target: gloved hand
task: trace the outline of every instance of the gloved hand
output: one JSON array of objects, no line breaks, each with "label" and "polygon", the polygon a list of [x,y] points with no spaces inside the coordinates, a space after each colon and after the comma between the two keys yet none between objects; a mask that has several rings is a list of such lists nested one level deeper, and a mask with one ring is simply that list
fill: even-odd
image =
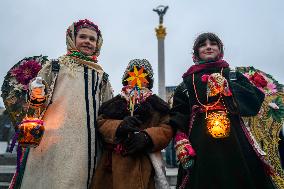
[{"label": "gloved hand", "polygon": [[137,104],[136,106],[135,104],[134,111],[134,115],[138,117],[141,121],[145,122],[150,119],[151,119],[153,111],[153,107],[152,106],[147,100],[146,98],[146,100],[142,102]]},{"label": "gloved hand", "polygon": [[118,138],[125,138],[127,137],[129,133],[137,132],[141,131],[139,129],[139,127],[142,123],[137,117],[133,116],[128,116],[123,119],[123,120],[120,124],[116,131],[115,137],[116,136]]},{"label": "gloved hand", "polygon": [[36,77],[30,84],[30,95],[31,99],[41,99],[45,97],[45,85],[43,83],[43,79],[40,77]]},{"label": "gloved hand", "polygon": [[34,107],[38,107],[42,106],[45,102],[47,98],[45,92],[46,85],[43,83],[44,81],[41,77],[37,77],[33,80],[32,80],[29,86],[29,98],[30,106]]},{"label": "gloved hand", "polygon": [[230,96],[232,95],[228,85],[228,82],[226,78],[224,77],[219,73],[214,73],[208,76],[208,82],[209,96],[214,96],[220,93],[221,93],[226,96]]},{"label": "gloved hand", "polygon": [[131,134],[128,139],[127,138],[123,144],[125,148],[126,152],[124,155],[131,155],[139,153],[145,152],[152,148],[153,144],[152,140],[148,134],[146,132],[142,131],[140,132]]},{"label": "gloved hand", "polygon": [[177,156],[178,159],[184,169],[188,169],[193,166],[194,161],[194,157],[196,156],[195,150],[192,147],[189,141],[187,135],[186,137],[185,133],[181,132],[178,131],[175,137],[175,141],[174,139],[175,144],[175,148]]}]

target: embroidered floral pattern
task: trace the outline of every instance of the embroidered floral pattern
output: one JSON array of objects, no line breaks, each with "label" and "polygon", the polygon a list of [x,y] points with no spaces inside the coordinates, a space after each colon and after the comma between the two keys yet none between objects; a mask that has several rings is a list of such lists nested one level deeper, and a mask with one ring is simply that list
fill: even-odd
[{"label": "embroidered floral pattern", "polygon": [[97,56],[91,56],[93,57],[87,56],[84,55],[84,54],[77,50],[71,50],[73,51],[69,51],[67,54],[67,56],[78,58],[83,60],[92,62],[97,63]]}]

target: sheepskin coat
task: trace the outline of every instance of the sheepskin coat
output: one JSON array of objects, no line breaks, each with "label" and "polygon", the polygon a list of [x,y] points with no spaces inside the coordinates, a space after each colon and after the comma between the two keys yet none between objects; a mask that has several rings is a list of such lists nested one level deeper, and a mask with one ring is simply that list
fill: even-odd
[{"label": "sheepskin coat", "polygon": [[93,178],[92,187],[94,189],[124,189],[128,188],[143,189],[155,189],[155,183],[154,181],[155,171],[148,154],[150,152],[159,152],[166,147],[172,137],[173,133],[172,129],[168,124],[168,115],[169,109],[166,103],[157,96],[155,94],[148,97],[134,113],[134,115],[138,115],[143,123],[139,127],[149,135],[153,143],[153,147],[147,151],[133,155],[123,156],[121,154],[114,152],[112,148],[108,148],[114,143],[116,130],[124,117],[129,116],[129,112],[127,109],[127,101],[119,95],[102,105],[98,121],[98,125],[99,131],[103,137],[104,141],[104,148],[101,159],[96,170],[95,177]]},{"label": "sheepskin coat", "polygon": [[[95,167],[97,150],[96,145],[97,140],[96,135],[96,120],[99,107],[102,102],[112,98],[112,91],[109,83],[103,70],[99,64],[87,62],[67,56],[64,56],[59,59],[60,68],[53,92],[52,101],[48,107],[43,117],[45,130],[42,140],[39,146],[30,150],[21,187],[21,189],[85,189],[89,188]],[[52,63],[47,63],[40,72],[39,76],[43,78],[50,86],[55,77],[51,71],[52,67]]]}]

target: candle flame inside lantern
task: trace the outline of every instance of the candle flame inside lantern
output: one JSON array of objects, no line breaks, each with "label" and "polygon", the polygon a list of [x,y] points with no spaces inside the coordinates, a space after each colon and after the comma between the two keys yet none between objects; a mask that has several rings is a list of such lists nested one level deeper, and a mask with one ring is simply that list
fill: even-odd
[{"label": "candle flame inside lantern", "polygon": [[42,138],[44,131],[43,120],[37,118],[29,117],[25,117],[21,123],[18,128],[19,130],[18,142],[21,147],[37,147],[39,144]]},{"label": "candle flame inside lantern", "polygon": [[214,138],[225,138],[229,136],[230,132],[230,121],[227,116],[227,113],[224,111],[212,111],[214,112],[209,112],[206,119],[207,119],[207,128],[210,135]]}]

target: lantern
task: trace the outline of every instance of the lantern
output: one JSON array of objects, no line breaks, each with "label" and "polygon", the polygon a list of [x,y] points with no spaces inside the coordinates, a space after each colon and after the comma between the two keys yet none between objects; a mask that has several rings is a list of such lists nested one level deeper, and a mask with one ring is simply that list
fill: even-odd
[{"label": "lantern", "polygon": [[224,111],[211,111],[213,112],[208,112],[207,119],[206,117],[207,122],[207,126],[208,132],[213,138],[225,138],[229,136],[230,132],[230,121],[228,117],[227,118],[227,113]]},{"label": "lantern", "polygon": [[28,117],[24,118],[20,125],[18,127],[18,131],[19,133],[18,138],[18,142],[21,147],[37,147],[39,144],[42,138],[44,131],[44,129],[43,120],[36,118],[35,118]]}]

